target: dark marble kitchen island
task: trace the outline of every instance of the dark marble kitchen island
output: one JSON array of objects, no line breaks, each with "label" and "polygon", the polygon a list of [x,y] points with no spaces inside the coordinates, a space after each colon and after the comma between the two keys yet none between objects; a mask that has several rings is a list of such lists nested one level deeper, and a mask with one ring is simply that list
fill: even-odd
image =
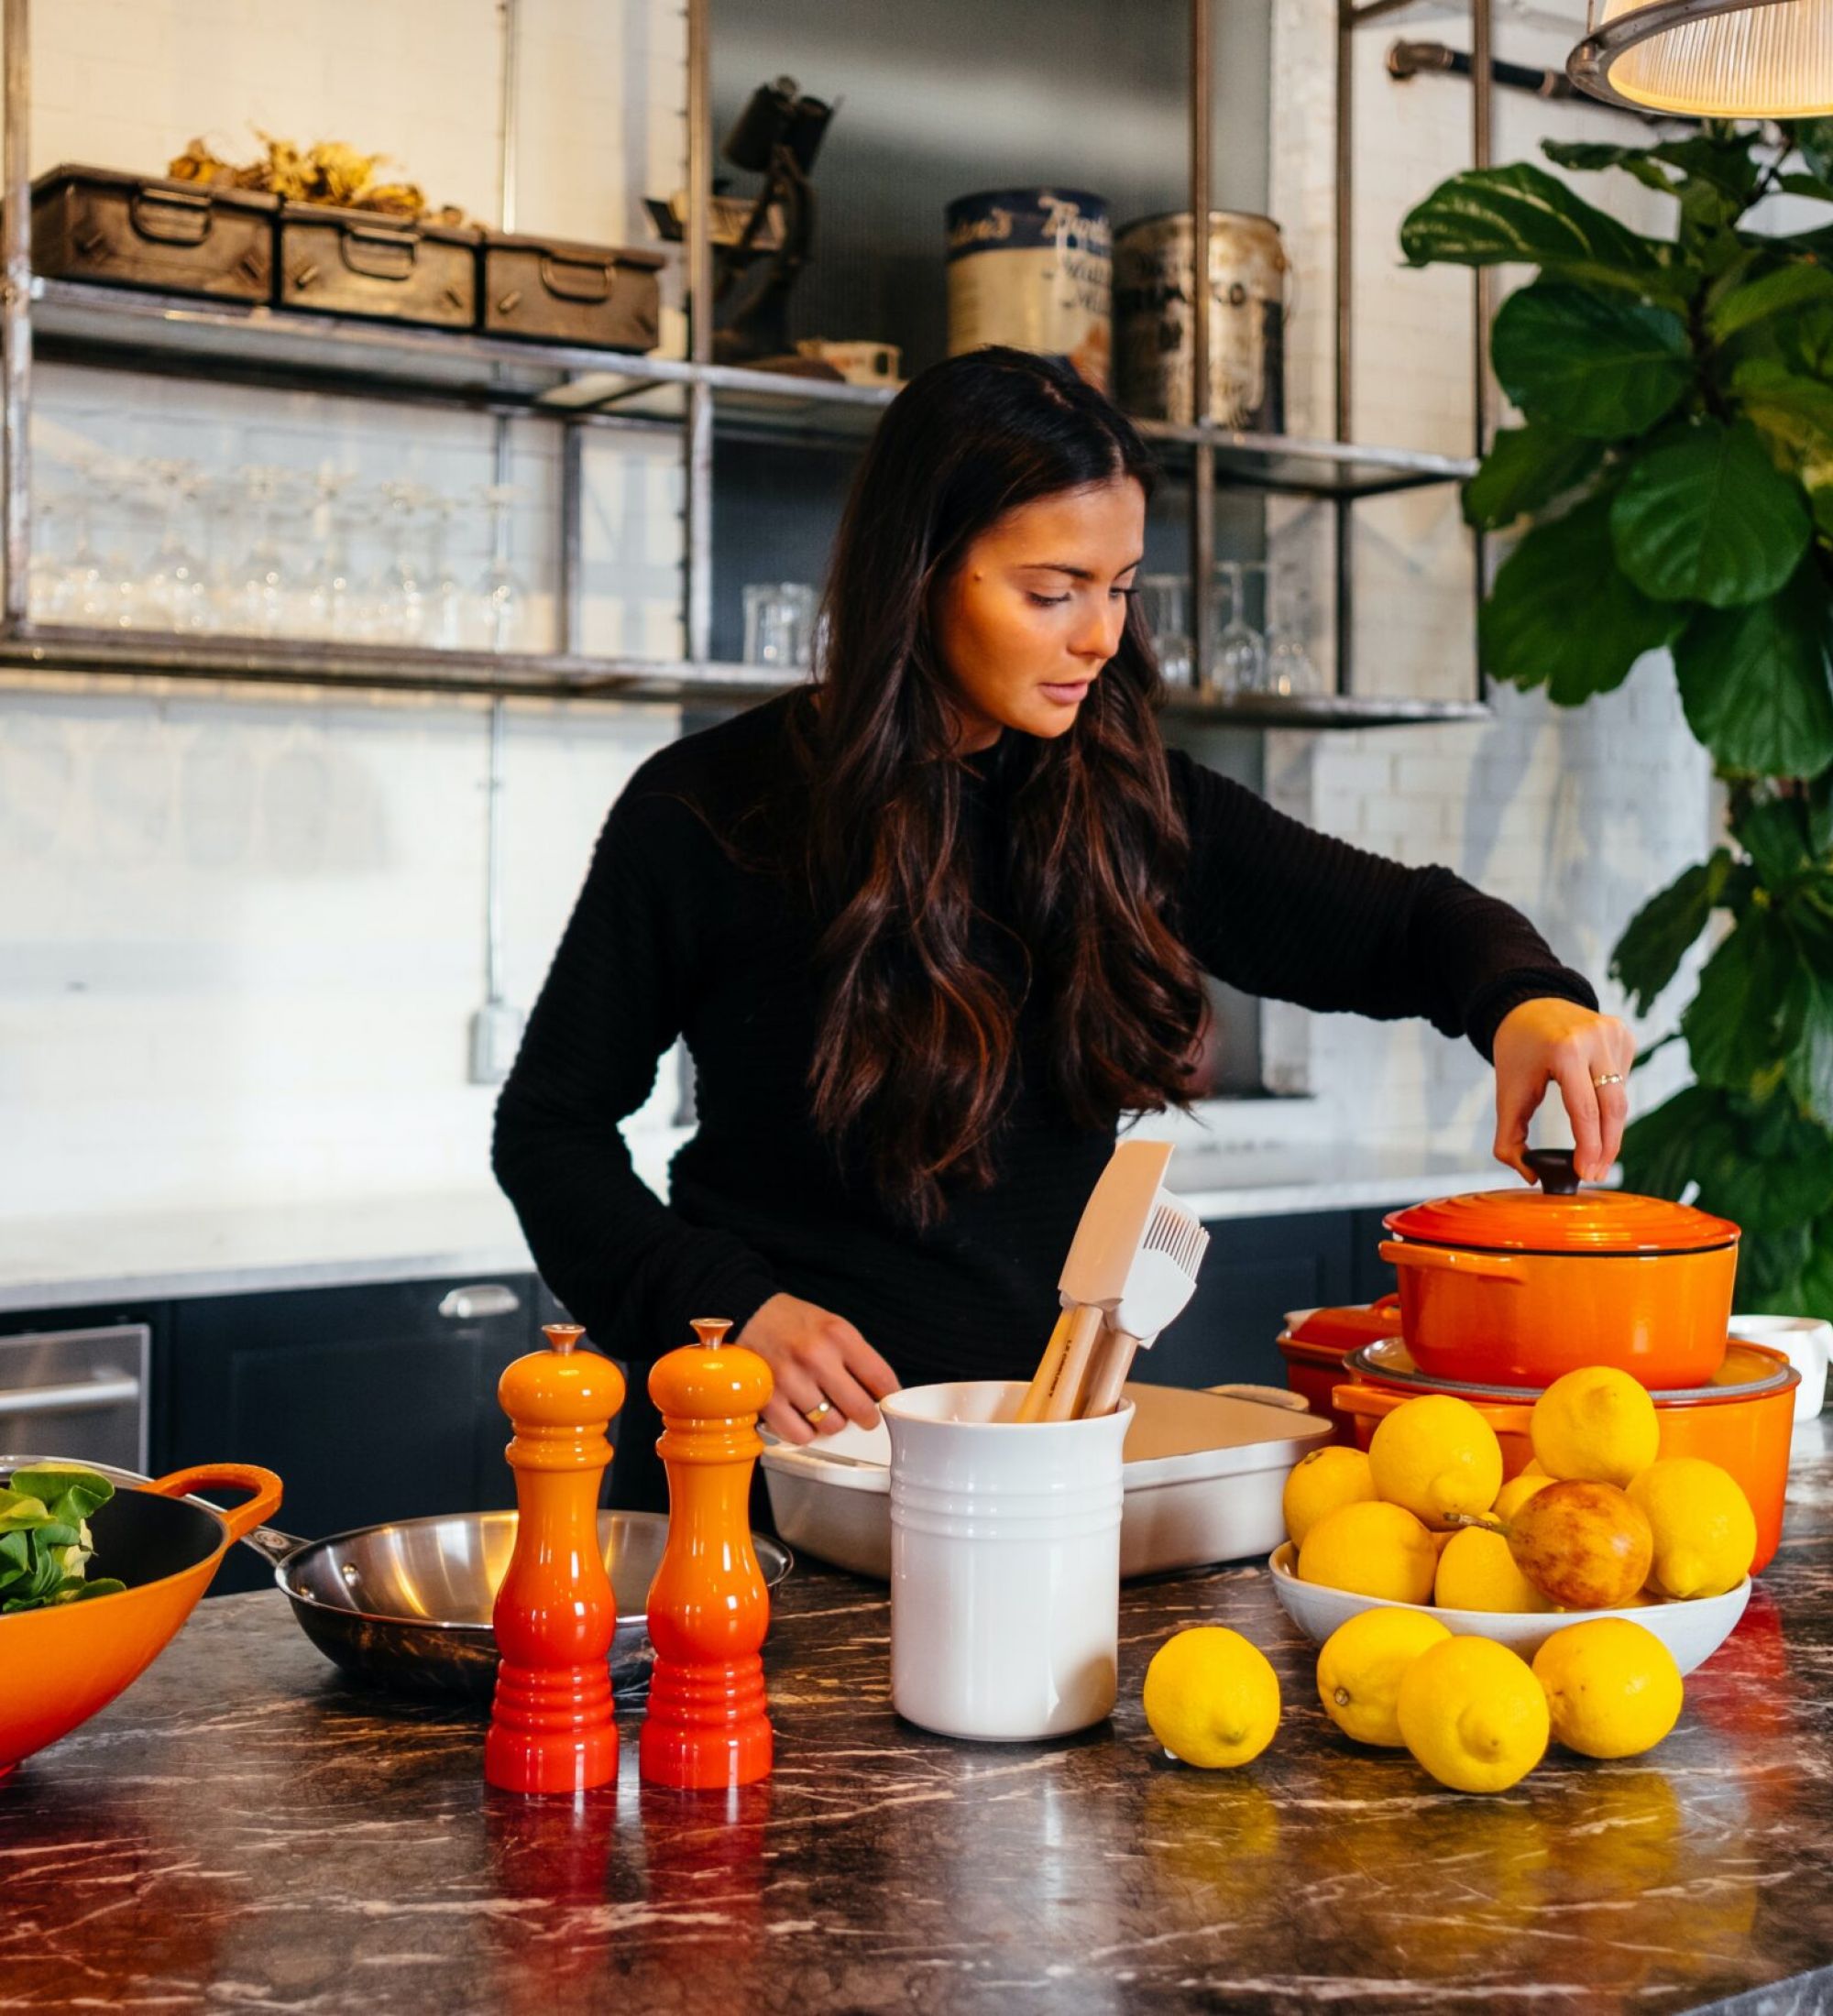
[{"label": "dark marble kitchen island", "polygon": [[[152,1671],[109,1710],[0,1786],[0,2011],[527,2012],[1239,2010],[1813,2011],[1833,2009],[1833,1462],[1824,1420],[1798,1438],[1787,1538],[1734,1638],[1691,1682],[1681,1726],[1650,1759],[1608,1766],[1554,1752],[1513,1794],[1484,1801],[1438,1790],[1403,1756],[1356,1751],[1316,1704],[1312,1652],[1278,1609],[1264,1569],[1245,1566],[1128,1587],[1124,1598],[1121,1702],[1110,1726],[1056,1746],[987,1748],[949,1743],[899,1724],[887,1708],[887,1609],[884,1590],[804,1565],[780,1593],[768,1656],[780,1760],[772,1780],[734,1796],[656,1794],[636,1783],[634,1705],[625,1707],[622,1779],[575,1805],[486,1791],[477,1715],[351,1693],[304,1639],[278,1593],[208,1602]],[[1172,1629],[1198,1620],[1232,1623],[1273,1656],[1287,1702],[1275,1747],[1247,1770],[1203,1775],[1166,1761],[1145,1731],[1137,1693],[1149,1654]]]}]

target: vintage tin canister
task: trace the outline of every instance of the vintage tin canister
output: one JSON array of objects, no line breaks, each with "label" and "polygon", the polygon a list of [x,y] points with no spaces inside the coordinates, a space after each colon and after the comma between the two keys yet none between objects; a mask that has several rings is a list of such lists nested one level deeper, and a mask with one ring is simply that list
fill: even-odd
[{"label": "vintage tin canister", "polygon": [[994,343],[1067,358],[1084,378],[1105,391],[1109,384],[1112,311],[1112,235],[1108,206],[1103,198],[1081,191],[1038,188],[981,192],[958,199],[947,208],[949,354],[958,355]]},{"label": "vintage tin canister", "polygon": [[[1210,217],[1210,416],[1221,425],[1243,431],[1280,433],[1284,425],[1283,369],[1288,267],[1278,225],[1264,216],[1213,210]],[[1191,306],[1195,284],[1191,214],[1187,212],[1149,217],[1128,225],[1119,234],[1114,246],[1115,372],[1118,401],[1133,414],[1189,424],[1193,417]]]}]

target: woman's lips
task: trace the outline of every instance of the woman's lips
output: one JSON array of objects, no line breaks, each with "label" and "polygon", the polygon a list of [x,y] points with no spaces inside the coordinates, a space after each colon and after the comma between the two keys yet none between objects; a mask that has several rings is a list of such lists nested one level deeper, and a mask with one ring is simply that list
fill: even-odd
[{"label": "woman's lips", "polygon": [[1071,684],[1044,684],[1041,687],[1042,692],[1052,701],[1061,705],[1073,705],[1079,702],[1085,695],[1092,682],[1088,681]]}]

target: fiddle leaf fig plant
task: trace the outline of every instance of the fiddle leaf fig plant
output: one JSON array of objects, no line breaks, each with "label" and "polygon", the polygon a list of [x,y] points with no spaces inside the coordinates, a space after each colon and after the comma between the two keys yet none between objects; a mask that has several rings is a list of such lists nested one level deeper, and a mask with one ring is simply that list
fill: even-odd
[{"label": "fiddle leaf fig plant", "polygon": [[[1513,539],[1479,613],[1479,647],[1489,675],[1573,707],[1619,685],[1645,652],[1670,648],[1684,715],[1727,788],[1729,841],[1643,904],[1616,946],[1610,971],[1642,1014],[1665,992],[1702,936],[1713,946],[1668,1041],[1685,1044],[1695,1082],[1630,1125],[1622,1160],[1632,1189],[1695,1200],[1743,1226],[1738,1299],[1747,1309],[1833,1315],[1833,118],[1776,127],[1710,123],[1693,137],[1646,147],[1547,142],[1546,158],[1569,172],[1625,174],[1675,199],[1671,236],[1640,235],[1532,163],[1469,171],[1443,183],[1404,220],[1400,245],[1411,265],[1531,266],[1536,276],[1502,302],[1490,332],[1492,368],[1520,419],[1499,432],[1462,498],[1472,526]],[[1826,223],[1785,236],[1752,229],[1747,214],[1777,190],[1828,205]]]}]

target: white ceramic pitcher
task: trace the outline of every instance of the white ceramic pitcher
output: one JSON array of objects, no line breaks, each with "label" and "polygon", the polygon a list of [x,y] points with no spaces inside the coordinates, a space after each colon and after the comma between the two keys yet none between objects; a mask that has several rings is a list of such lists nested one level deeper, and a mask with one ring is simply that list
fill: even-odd
[{"label": "white ceramic pitcher", "polygon": [[881,1403],[892,1443],[892,1705],[906,1719],[938,1733],[977,1740],[1026,1741],[1066,1734],[1098,1723],[1111,1712],[1116,1693],[1122,1450],[1134,1408],[1128,1401],[1112,1415],[1061,1422],[1018,1424],[1013,1419],[1026,1389],[1024,1382],[960,1382],[902,1390]]}]

